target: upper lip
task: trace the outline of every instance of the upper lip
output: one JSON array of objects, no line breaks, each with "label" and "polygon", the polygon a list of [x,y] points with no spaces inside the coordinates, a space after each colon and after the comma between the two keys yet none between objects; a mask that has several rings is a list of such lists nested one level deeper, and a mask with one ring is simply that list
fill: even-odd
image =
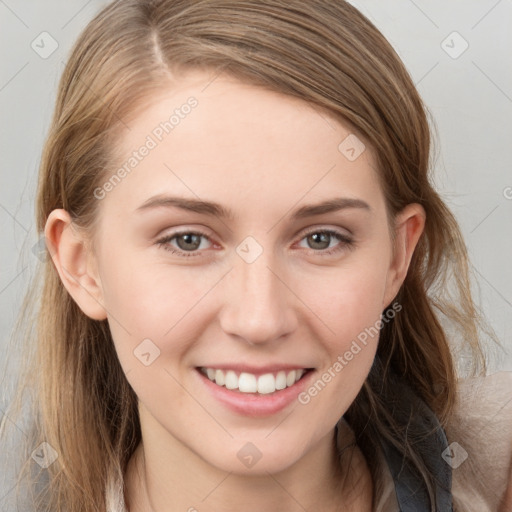
[{"label": "upper lip", "polygon": [[236,372],[243,373],[241,372],[257,375],[262,375],[268,373],[276,373],[280,371],[284,371],[287,372],[292,370],[301,369],[307,370],[314,369],[310,366],[297,364],[298,365],[284,364],[274,364],[262,366],[251,366],[242,364],[218,363],[213,364],[207,364],[197,367],[200,368],[206,368],[219,369],[225,371],[231,370]]}]

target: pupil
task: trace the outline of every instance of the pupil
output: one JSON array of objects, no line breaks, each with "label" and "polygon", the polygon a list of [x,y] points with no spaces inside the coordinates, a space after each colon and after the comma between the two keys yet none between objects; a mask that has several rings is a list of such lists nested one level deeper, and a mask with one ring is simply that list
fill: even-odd
[{"label": "pupil", "polygon": [[[179,236],[177,240],[180,247],[182,249],[187,250],[185,249],[190,249],[194,250],[198,248],[200,244],[200,237],[199,235],[191,234],[184,234]],[[184,248],[180,242],[181,240],[185,241],[185,245]],[[189,245],[186,244],[191,244],[194,246],[192,247]]]},{"label": "pupil", "polygon": [[315,233],[309,236],[311,242],[312,240],[313,244],[313,245],[318,244],[320,244],[320,247],[312,247],[315,248],[324,249],[328,247],[330,239],[329,241],[330,235],[327,233],[322,233],[324,232],[320,233]]},{"label": "pupil", "polygon": [[[200,243],[200,236],[195,234],[183,234],[178,237],[178,244],[181,249],[190,249],[195,250],[199,247]],[[314,233],[308,237],[309,241],[313,243],[313,248],[325,249],[329,246],[330,236],[328,233],[319,232],[321,233]],[[183,240],[184,241],[185,247],[179,242]],[[191,244],[194,247],[190,247]]]}]

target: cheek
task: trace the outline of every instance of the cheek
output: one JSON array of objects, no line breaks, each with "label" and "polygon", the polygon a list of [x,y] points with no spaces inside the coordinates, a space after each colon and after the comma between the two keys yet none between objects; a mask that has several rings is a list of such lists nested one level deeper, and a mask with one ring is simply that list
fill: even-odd
[{"label": "cheek", "polygon": [[202,269],[169,264],[165,263],[165,249],[150,248],[155,254],[148,258],[143,251],[115,255],[115,250],[110,252],[111,256],[104,261],[102,277],[105,305],[111,314],[131,332],[136,335],[161,337],[186,315],[188,311],[192,311],[200,298],[213,287],[218,277],[214,272]]},{"label": "cheek", "polygon": [[384,264],[379,264],[369,258],[365,261],[362,257],[358,262],[327,270],[323,269],[320,273],[301,276],[301,282],[297,286],[300,296],[304,297],[304,302],[309,306],[326,328],[326,339],[332,339],[337,347],[341,349],[367,327],[375,324],[382,312],[382,302],[386,287],[387,269]]},{"label": "cheek", "polygon": [[316,425],[317,432],[322,433],[326,425],[331,427],[343,416],[358,394],[366,379],[374,360],[378,344],[381,314],[381,301],[379,295],[383,293],[384,287],[377,275],[363,274],[353,272],[346,278],[331,282],[323,299],[318,298],[316,303],[321,307],[321,319],[334,333],[330,332],[321,339],[326,356],[315,381],[299,396],[299,403],[307,408],[308,416],[323,418],[322,424]]},{"label": "cheek", "polygon": [[134,352],[143,341],[149,339],[155,344],[161,354],[177,355],[186,349],[188,340],[193,339],[195,329],[200,327],[199,322],[193,320],[200,314],[204,315],[200,301],[207,291],[212,288],[218,278],[211,273],[202,272],[201,276],[195,275],[184,267],[172,267],[161,262],[138,261],[136,253],[129,256],[112,251],[109,259],[104,260],[102,267],[102,283],[104,295],[104,303],[108,313],[109,324],[119,358],[126,371],[140,363],[134,358]]},{"label": "cheek", "polygon": [[[322,328],[322,332],[326,333],[321,339],[326,357],[317,379],[310,388],[306,390],[301,403],[310,405],[317,415],[329,416],[331,421],[336,421],[347,409],[355,398],[368,374],[376,353],[381,324],[382,298],[385,292],[387,266],[369,253],[367,259],[362,256],[354,264],[332,269],[329,276],[325,275],[318,286],[319,279],[311,279],[307,289],[316,291],[307,296],[307,301],[314,306],[314,310],[326,328]],[[311,286],[316,282],[316,287]]]}]

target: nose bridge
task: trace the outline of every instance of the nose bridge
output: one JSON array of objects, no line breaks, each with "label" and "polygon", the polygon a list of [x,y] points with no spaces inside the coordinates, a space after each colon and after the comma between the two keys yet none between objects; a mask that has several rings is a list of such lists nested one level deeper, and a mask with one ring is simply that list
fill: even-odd
[{"label": "nose bridge", "polygon": [[274,274],[271,270],[273,263],[270,258],[266,258],[262,256],[258,260],[250,264],[244,263],[240,264],[240,282],[245,300],[255,301],[254,306],[261,305],[261,309],[270,306],[272,301],[278,298],[275,295],[280,293],[277,289],[277,280]]},{"label": "nose bridge", "polygon": [[253,261],[242,256],[235,261],[235,267],[228,277],[230,283],[226,287],[226,293],[221,316],[221,323],[225,332],[242,338],[251,344],[270,342],[279,338],[293,329],[294,323],[290,293],[278,277],[277,264],[271,250],[265,250]]}]

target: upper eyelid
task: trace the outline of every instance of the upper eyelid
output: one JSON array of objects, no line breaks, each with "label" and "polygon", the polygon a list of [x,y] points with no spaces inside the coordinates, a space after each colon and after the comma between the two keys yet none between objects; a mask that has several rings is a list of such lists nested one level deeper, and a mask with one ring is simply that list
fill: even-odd
[{"label": "upper eyelid", "polygon": [[[296,235],[300,241],[307,236],[314,233],[326,232],[332,235],[337,235],[343,238],[351,238],[354,236],[349,231],[348,234],[343,233],[340,228],[324,227],[319,227],[305,228]],[[193,234],[202,236],[207,239],[210,243],[218,245],[209,234],[205,233],[200,230],[194,229],[183,229],[167,235],[164,235],[157,240],[157,242],[168,241],[185,234]],[[192,253],[196,251],[184,251]],[[203,251],[197,249],[195,250],[201,252]]]}]

